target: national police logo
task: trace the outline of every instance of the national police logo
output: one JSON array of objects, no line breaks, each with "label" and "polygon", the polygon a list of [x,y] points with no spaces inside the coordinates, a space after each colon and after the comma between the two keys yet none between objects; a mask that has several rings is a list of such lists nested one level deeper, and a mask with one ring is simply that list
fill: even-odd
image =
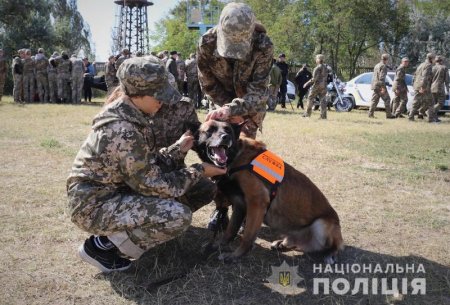
[{"label": "national police logo", "polygon": [[272,271],[272,275],[267,279],[268,281],[267,286],[276,291],[282,294],[287,295],[293,295],[301,293],[305,291],[306,289],[297,286],[299,282],[303,280],[298,274],[298,266],[290,266],[284,261],[279,267],[271,266]]}]

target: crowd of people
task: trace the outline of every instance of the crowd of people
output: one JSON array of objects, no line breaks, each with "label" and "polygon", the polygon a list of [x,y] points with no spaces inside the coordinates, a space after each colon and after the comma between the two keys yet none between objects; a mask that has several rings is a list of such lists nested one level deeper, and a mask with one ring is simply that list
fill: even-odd
[{"label": "crowd of people", "polygon": [[[19,103],[32,103],[36,102],[47,103],[71,103],[80,104],[83,94],[85,101],[91,101],[92,95],[92,91],[89,79],[96,74],[94,65],[89,62],[88,58],[81,59],[73,54],[70,58],[64,50],[61,53],[55,52],[47,59],[44,48],[39,48],[35,56],[30,49],[19,49],[16,56],[12,59],[11,70],[14,83],[13,94],[14,102]],[[0,101],[2,95],[8,66],[2,50],[0,50]]]}]

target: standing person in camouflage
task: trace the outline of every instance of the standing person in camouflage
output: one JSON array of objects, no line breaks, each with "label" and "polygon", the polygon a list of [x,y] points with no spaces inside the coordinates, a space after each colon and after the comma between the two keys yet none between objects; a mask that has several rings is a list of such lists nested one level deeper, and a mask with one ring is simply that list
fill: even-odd
[{"label": "standing person in camouflage", "polygon": [[403,114],[406,110],[406,106],[408,99],[408,90],[405,78],[406,73],[406,69],[409,65],[409,60],[407,57],[403,57],[401,63],[401,65],[397,68],[394,80],[392,89],[395,95],[392,105],[392,114],[397,118],[403,118]]},{"label": "standing person in camouflage", "polygon": [[274,111],[276,107],[278,98],[278,93],[283,80],[281,70],[276,64],[276,60],[274,59],[273,59],[273,64],[270,72],[269,83],[269,87],[268,85],[269,90],[268,109],[268,111]]},{"label": "standing person in camouflage", "polygon": [[19,50],[18,51],[18,56],[17,56],[13,59],[12,66],[12,71],[14,83],[13,95],[14,97],[14,102],[18,103],[22,103],[23,101],[23,60],[25,56],[25,50],[21,49]]},{"label": "standing person in camouflage", "polygon": [[71,85],[72,99],[72,103],[77,104],[81,104],[81,99],[84,81],[84,65],[82,60],[78,58],[77,58],[75,54],[73,54],[70,59],[71,65]]},{"label": "standing person in camouflage", "polygon": [[246,122],[242,127],[242,133],[251,138],[256,138],[258,127],[261,131],[266,111],[267,102],[269,95],[267,86],[273,57],[273,45],[263,26],[257,22],[253,12],[247,4],[230,2],[226,5],[221,13],[218,25],[208,31],[201,37],[197,50],[199,77],[202,90],[210,99],[210,111],[207,116],[207,120],[215,119],[233,122]]},{"label": "standing person in camouflage", "polygon": [[51,103],[56,103],[58,98],[57,74],[56,67],[50,63],[58,57],[59,57],[59,53],[58,52],[54,52],[50,58],[49,60],[48,71],[48,76],[49,94],[49,98]]},{"label": "standing person in camouflage", "polygon": [[178,76],[178,88],[179,92],[183,95],[187,95],[186,92],[186,85],[185,87],[186,81],[186,68],[184,60],[183,61],[181,53],[177,53],[177,57],[176,61]]},{"label": "standing person in camouflage", "polygon": [[193,197],[188,194],[203,178],[226,174],[224,170],[206,163],[182,166],[187,152],[193,145],[193,137],[186,132],[172,146],[158,150],[159,144],[158,132],[150,121],[157,113],[163,105],[172,105],[180,100],[180,95],[169,83],[166,69],[156,57],[137,57],[128,60],[121,65],[117,73],[121,87],[109,97],[114,97],[94,119],[94,124],[91,132],[78,153],[67,181],[67,188],[71,219],[77,226],[93,235],[80,246],[79,255],[85,261],[105,272],[127,270],[131,265],[131,261],[123,256],[137,259],[147,250],[176,237],[188,228],[191,222],[192,212],[211,201],[215,192],[214,184],[200,197],[197,192]]},{"label": "standing person in camouflage", "polygon": [[441,122],[438,118],[438,114],[440,110],[444,104],[446,95],[445,92],[447,89],[447,94],[450,94],[450,88],[449,73],[448,69],[444,64],[444,56],[436,56],[436,63],[432,69],[432,79],[431,90],[433,103],[432,104],[434,108],[433,115],[434,115],[433,120],[436,122]]},{"label": "standing person in camouflage", "polygon": [[24,99],[25,103],[30,103],[34,102],[35,86],[35,60],[30,49],[25,50],[25,57],[23,61],[23,83]]},{"label": "standing person in camouflage", "polygon": [[0,49],[0,102],[2,99],[5,82],[7,69],[7,65],[3,50],[4,49]]},{"label": "standing person in camouflage", "polygon": [[51,57],[50,62],[56,69],[57,75],[58,95],[58,99],[60,103],[66,103],[70,102],[70,85],[71,67],[71,63],[67,54],[64,50],[59,57],[52,59]]},{"label": "standing person in camouflage", "polygon": [[409,114],[409,120],[414,122],[414,116],[418,112],[420,108],[423,112],[418,114],[418,119],[423,119],[424,116],[424,111],[428,109],[429,122],[434,122],[434,108],[432,104],[431,86],[432,80],[432,67],[435,56],[433,53],[428,53],[424,62],[419,65],[415,72],[414,77],[414,81],[413,85],[415,93],[413,102],[412,107]]},{"label": "standing person in camouflage", "polygon": [[387,65],[389,58],[389,54],[382,54],[381,60],[374,68],[372,80],[372,84],[371,88],[373,92],[371,103],[368,114],[369,118],[374,118],[374,113],[378,104],[380,97],[383,99],[385,105],[386,119],[392,119],[396,117],[392,113],[390,105],[390,97],[386,87]]},{"label": "standing person in camouflage", "polygon": [[187,89],[189,98],[195,103],[195,108],[201,108],[201,97],[200,86],[198,76],[197,61],[195,53],[191,53],[189,57],[185,63],[186,69]]},{"label": "standing person in camouflage", "polygon": [[122,48],[121,54],[118,56],[116,56],[115,67],[117,71],[118,69],[123,62],[127,59],[131,58],[131,54],[129,50],[130,49],[125,48],[123,50]]},{"label": "standing person in camouflage", "polygon": [[325,98],[326,94],[326,90],[328,74],[328,70],[324,62],[324,55],[318,54],[316,57],[316,63],[317,65],[313,71],[312,77],[309,81],[304,84],[304,89],[311,85],[307,100],[307,109],[303,116],[304,117],[310,117],[312,112],[312,108],[313,108],[316,97],[319,97],[320,103],[320,112],[321,110],[320,119],[327,119],[327,102]]},{"label": "standing person in camouflage", "polygon": [[48,72],[48,68],[49,64],[48,59],[45,57],[44,50],[45,49],[39,48],[37,53],[35,57],[36,73],[36,80],[38,96],[41,103],[47,103],[49,100],[49,95]]},{"label": "standing person in camouflage", "polygon": [[117,80],[116,73],[117,71],[115,67],[115,56],[112,55],[108,58],[108,62],[106,66],[105,73],[105,80],[107,88],[107,94],[110,95],[114,90],[116,86],[117,88],[118,82],[118,78]]}]

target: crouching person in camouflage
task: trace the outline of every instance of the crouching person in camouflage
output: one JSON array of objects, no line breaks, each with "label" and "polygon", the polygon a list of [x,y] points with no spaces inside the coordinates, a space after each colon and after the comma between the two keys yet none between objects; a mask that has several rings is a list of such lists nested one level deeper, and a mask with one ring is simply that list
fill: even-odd
[{"label": "crouching person in camouflage", "polygon": [[71,219],[77,226],[93,235],[80,246],[79,253],[83,260],[97,267],[103,272],[119,271],[129,269],[132,259],[137,259],[147,250],[176,237],[186,230],[190,224],[192,212],[214,199],[216,190],[212,182],[206,188],[204,181],[209,177],[226,174],[224,170],[208,164],[196,164],[186,167],[184,163],[184,157],[193,144],[193,137],[186,132],[173,145],[158,150],[159,145],[158,130],[150,123],[162,106],[170,106],[180,101],[181,96],[169,83],[166,69],[160,60],[153,56],[132,58],[122,64],[117,73],[120,83],[121,94],[113,94],[104,108],[95,118],[92,130],[77,155],[67,182],[67,188]]}]

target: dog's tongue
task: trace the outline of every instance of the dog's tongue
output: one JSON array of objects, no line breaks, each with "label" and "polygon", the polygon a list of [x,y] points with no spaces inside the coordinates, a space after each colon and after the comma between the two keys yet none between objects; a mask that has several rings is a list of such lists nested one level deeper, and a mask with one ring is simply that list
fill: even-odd
[{"label": "dog's tongue", "polygon": [[214,157],[216,161],[223,164],[226,163],[227,159],[226,152],[224,148],[222,147],[217,147],[213,148]]}]

